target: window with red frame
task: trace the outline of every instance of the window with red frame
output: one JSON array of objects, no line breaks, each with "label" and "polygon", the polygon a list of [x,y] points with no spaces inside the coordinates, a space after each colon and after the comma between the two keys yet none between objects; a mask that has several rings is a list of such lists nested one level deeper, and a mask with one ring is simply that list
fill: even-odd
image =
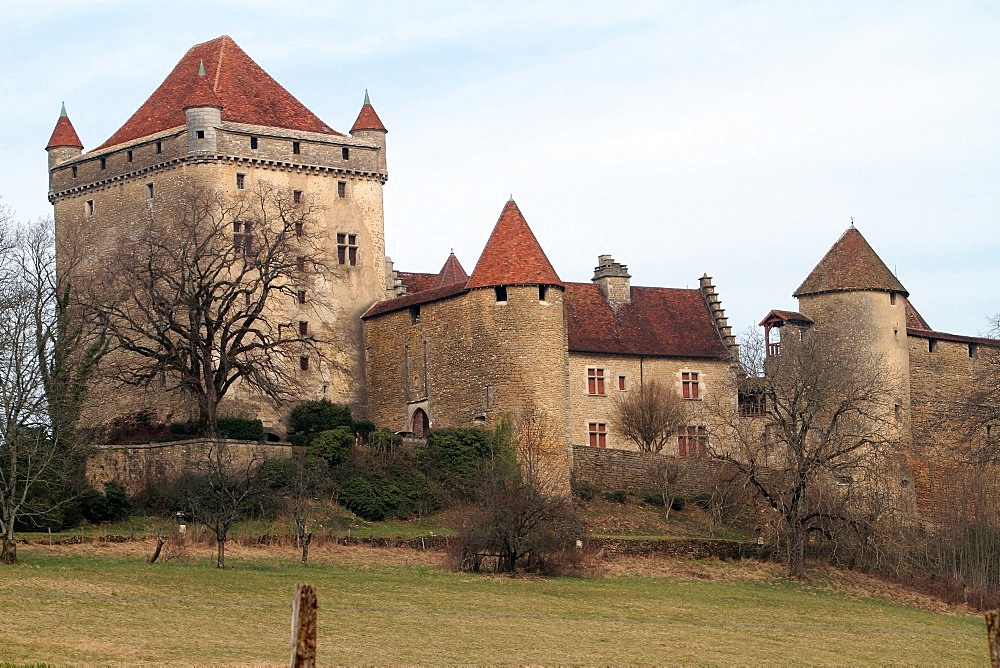
[{"label": "window with red frame", "polygon": [[686,399],[700,399],[699,372],[682,372],[682,396]]},{"label": "window with red frame", "polygon": [[593,395],[605,395],[605,369],[596,367],[589,367],[587,370],[588,394]]},{"label": "window with red frame", "polygon": [[233,241],[234,249],[237,254],[247,255],[251,253],[252,247],[252,222],[233,221]]},{"label": "window with red frame", "polygon": [[678,456],[685,457],[703,456],[707,454],[708,435],[706,427],[702,426],[687,426],[680,429],[678,433]]},{"label": "window with red frame", "polygon": [[607,427],[606,423],[600,422],[588,422],[589,446],[594,447],[605,448],[607,444],[606,442],[607,436]]}]

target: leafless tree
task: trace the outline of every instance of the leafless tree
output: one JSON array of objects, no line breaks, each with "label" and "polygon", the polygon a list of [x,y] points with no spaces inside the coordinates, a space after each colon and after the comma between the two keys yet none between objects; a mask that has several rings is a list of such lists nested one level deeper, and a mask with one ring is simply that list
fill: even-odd
[{"label": "leafless tree", "polygon": [[804,549],[810,533],[819,532],[828,535],[838,523],[851,522],[851,491],[865,484],[865,469],[897,441],[894,409],[896,380],[892,369],[878,356],[857,345],[856,338],[814,327],[799,342],[790,337],[778,355],[766,359],[761,337],[755,335],[743,343],[741,357],[747,369],[759,369],[762,373],[754,384],[765,400],[763,415],[751,418],[741,415],[738,405],[720,404],[715,410],[713,430],[722,446],[713,448],[713,456],[731,463],[771,508],[779,512],[787,533],[789,574],[795,578],[804,576]]},{"label": "leafless tree", "polygon": [[679,394],[656,380],[641,383],[639,387],[615,399],[612,422],[616,430],[639,446],[640,451],[650,453],[659,453],[676,433],[678,428],[686,423],[686,404]]},{"label": "leafless tree", "polygon": [[646,457],[646,472],[649,477],[662,497],[664,509],[664,519],[668,519],[673,505],[679,494],[679,490],[690,470],[690,460],[686,458],[661,455],[657,453],[648,453]]},{"label": "leafless tree", "polygon": [[322,254],[312,235],[314,206],[273,185],[262,183],[233,197],[189,185],[161,206],[151,208],[145,229],[121,236],[107,265],[109,270],[94,288],[88,305],[106,329],[119,362],[112,372],[121,383],[143,386],[159,383],[182,391],[197,401],[200,433],[207,436],[215,435],[219,404],[237,382],[248,391],[278,402],[291,397],[292,375],[303,349],[318,353],[314,332],[301,332],[296,323],[282,321],[280,300],[315,303],[315,293],[305,296],[304,271],[322,269]]}]

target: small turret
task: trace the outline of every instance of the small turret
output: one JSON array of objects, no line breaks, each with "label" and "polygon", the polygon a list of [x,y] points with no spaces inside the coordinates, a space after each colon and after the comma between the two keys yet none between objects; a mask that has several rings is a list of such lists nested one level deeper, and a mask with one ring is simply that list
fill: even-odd
[{"label": "small turret", "polygon": [[221,114],[222,106],[211,82],[206,75],[204,60],[200,61],[198,74],[185,96],[183,103],[187,131],[188,153],[195,155],[213,155],[217,153],[218,144],[217,137],[217,129],[221,122]]},{"label": "small turret", "polygon": [[626,265],[615,262],[612,255],[599,255],[598,265],[595,269],[592,281],[598,285],[605,298],[613,307],[618,305],[631,303],[630,276]]},{"label": "small turret", "polygon": [[386,136],[388,131],[382,123],[370,102],[368,93],[366,89],[363,107],[349,133],[354,137],[378,145],[380,149],[378,159],[378,171],[383,174],[387,174],[386,151]]},{"label": "small turret", "polygon": [[81,155],[83,146],[67,114],[65,103],[63,103],[59,117],[49,141],[45,149],[48,154],[48,166],[51,171],[57,165],[67,160]]}]

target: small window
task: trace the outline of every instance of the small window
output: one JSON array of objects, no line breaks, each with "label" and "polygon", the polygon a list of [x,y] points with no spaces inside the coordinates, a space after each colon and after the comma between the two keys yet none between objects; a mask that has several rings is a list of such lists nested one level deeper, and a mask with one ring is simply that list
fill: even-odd
[{"label": "small window", "polygon": [[78,173],[78,170],[77,166],[73,165],[71,169],[72,169],[72,177],[75,178],[76,178]]},{"label": "small window", "polygon": [[254,136],[250,136],[250,148],[255,151],[258,147],[258,138]]},{"label": "small window", "polygon": [[625,375],[618,375],[618,391],[627,391],[627,379]]},{"label": "small window", "polygon": [[297,293],[297,300],[299,304],[305,304],[307,300],[307,295],[305,290],[299,290]]},{"label": "small window", "polygon": [[294,232],[296,237],[302,237],[304,232],[304,223],[301,221],[296,221],[294,225]]},{"label": "small window", "polygon": [[347,160],[349,159],[349,148],[343,146],[342,151],[342,159]]},{"label": "small window", "polygon": [[305,264],[306,260],[304,256],[297,256],[296,259],[296,270],[300,272],[305,272]]},{"label": "small window", "polygon": [[297,205],[302,203],[302,190],[293,190],[293,203]]},{"label": "small window", "polygon": [[337,233],[338,255],[338,264],[344,265],[355,266],[358,264],[358,255],[357,234]]},{"label": "small window", "polygon": [[338,196],[341,198],[346,198],[346,182],[342,181],[339,181],[337,186]]},{"label": "small window", "polygon": [[155,144],[155,153],[157,154],[161,154],[162,152],[162,142],[158,140]]},{"label": "small window", "polygon": [[928,352],[932,352],[931,353],[935,352],[935,351],[937,344],[937,340],[933,339],[928,339]]},{"label": "small window", "polygon": [[968,355],[970,359],[977,359],[978,355],[978,349],[977,345],[973,343],[968,343]]},{"label": "small window", "polygon": [[296,155],[300,154],[300,142],[296,141],[292,141],[292,153]]},{"label": "small window", "polygon": [[896,305],[896,294],[898,294],[894,291],[890,291],[890,304],[892,305]]},{"label": "small window", "polygon": [[682,372],[682,396],[686,399],[700,399],[700,391],[699,372]]},{"label": "small window", "polygon": [[236,173],[236,185],[237,189],[245,189],[245,174],[241,173]]},{"label": "small window", "polygon": [[85,209],[87,217],[94,215],[95,207],[94,200],[88,200],[87,199]]},{"label": "small window", "polygon": [[547,290],[547,286],[540,285],[538,286],[539,302],[545,302],[546,300]]},{"label": "small window", "polygon": [[300,356],[300,371],[309,371],[309,357],[305,356]]},{"label": "small window", "polygon": [[605,395],[605,369],[597,367],[587,367],[587,389],[589,395]]},{"label": "small window", "polygon": [[106,167],[106,157],[102,157],[101,159],[100,157],[100,169],[105,171]]},{"label": "small window", "polygon": [[146,184],[146,198],[152,200],[154,197],[154,185],[151,181]]},{"label": "small window", "polygon": [[131,163],[132,161],[133,163],[133,149],[132,151],[131,149],[127,151],[127,162]]},{"label": "small window", "polygon": [[308,336],[308,321],[299,321],[298,326],[299,335],[303,337]]},{"label": "small window", "polygon": [[495,286],[495,296],[496,302],[500,303],[504,303],[508,301],[507,286]]},{"label": "small window", "polygon": [[606,448],[607,442],[607,424],[602,422],[588,422],[588,428],[589,444],[591,447]]},{"label": "small window", "polygon": [[251,253],[252,245],[252,222],[235,221],[233,224],[233,239],[234,249],[237,254],[247,255]]},{"label": "small window", "polygon": [[416,324],[420,322],[420,305],[410,306],[409,312],[410,314],[411,324]]},{"label": "small window", "polygon": [[197,139],[201,140],[205,138],[205,131],[203,130],[198,130],[197,129],[196,134]]}]

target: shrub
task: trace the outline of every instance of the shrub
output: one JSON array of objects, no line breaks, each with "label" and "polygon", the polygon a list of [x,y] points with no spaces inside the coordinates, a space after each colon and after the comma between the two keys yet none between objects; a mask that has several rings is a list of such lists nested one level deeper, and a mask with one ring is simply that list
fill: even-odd
[{"label": "shrub", "polygon": [[82,513],[87,520],[96,523],[118,521],[128,517],[131,509],[131,504],[124,486],[114,481],[104,482],[104,494],[92,488],[85,492],[81,500]]},{"label": "shrub", "polygon": [[367,443],[371,434],[376,431],[376,427],[374,423],[364,420],[360,421],[354,421],[352,428],[353,432],[359,436],[363,442]]},{"label": "shrub", "polygon": [[426,466],[428,471],[458,498],[474,499],[479,488],[484,467],[487,463],[496,460],[512,460],[512,454],[509,449],[484,430],[475,428],[455,428],[449,429],[432,430],[428,433],[426,443]]},{"label": "shrub", "polygon": [[706,510],[710,508],[712,500],[711,494],[705,493],[701,493],[692,497],[691,501],[698,507],[704,510]]},{"label": "shrub", "polygon": [[672,510],[679,511],[683,511],[686,505],[686,499],[681,496],[676,496],[671,505]]},{"label": "shrub", "polygon": [[355,436],[348,427],[340,427],[323,431],[313,436],[307,448],[307,454],[323,458],[331,468],[336,467],[346,460],[355,442]]},{"label": "shrub", "polygon": [[658,492],[650,492],[648,491],[643,493],[643,501],[648,504],[660,507],[664,507],[664,498],[662,493]]},{"label": "shrub", "polygon": [[612,492],[608,492],[603,495],[604,499],[608,501],[621,504],[625,504],[627,501],[627,493],[622,490],[617,490]]},{"label": "shrub", "polygon": [[256,441],[261,442],[265,440],[265,434],[262,422],[258,419],[252,419],[241,417],[220,417],[217,422],[217,435],[221,438],[249,441]]},{"label": "shrub", "polygon": [[581,499],[588,502],[596,498],[598,491],[595,486],[588,482],[573,483],[573,492]]},{"label": "shrub", "polygon": [[326,399],[302,402],[291,411],[289,419],[289,430],[290,434],[309,436],[339,427],[352,427],[353,423],[350,409],[346,406],[333,403]]}]

